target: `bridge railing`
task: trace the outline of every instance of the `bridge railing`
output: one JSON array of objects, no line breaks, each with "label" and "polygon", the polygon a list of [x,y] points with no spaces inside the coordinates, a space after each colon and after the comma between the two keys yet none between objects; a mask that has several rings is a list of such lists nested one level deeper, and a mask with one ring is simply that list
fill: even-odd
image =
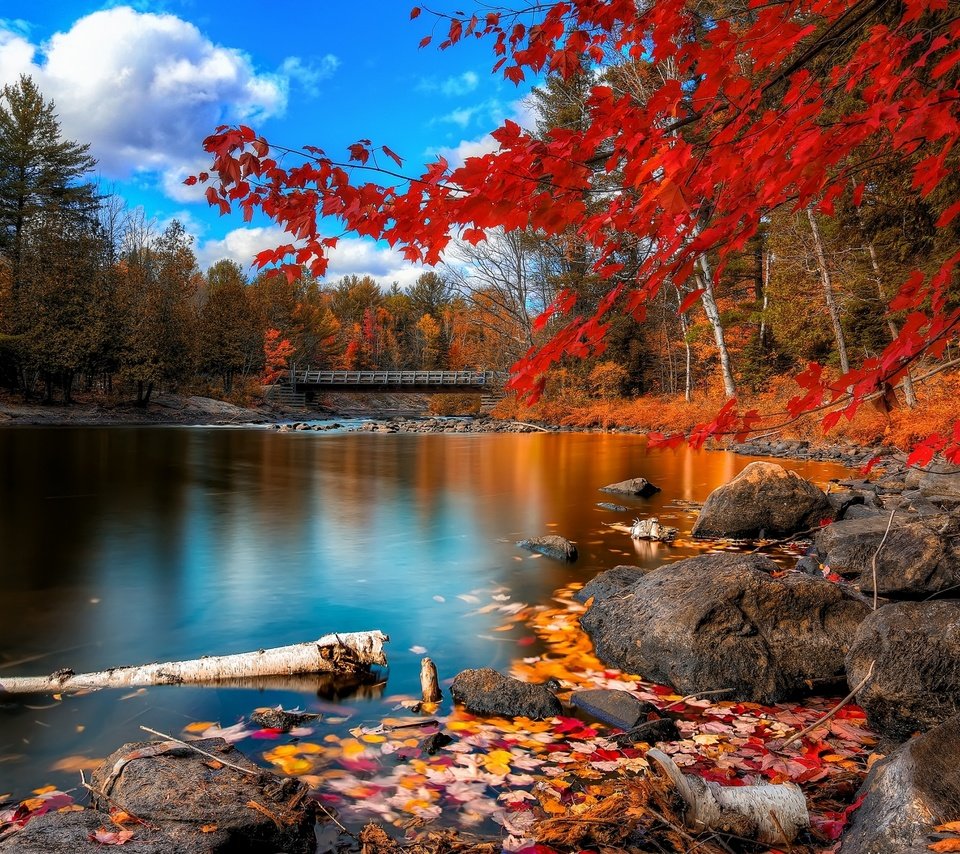
[{"label": "bridge railing", "polygon": [[341,371],[304,369],[291,371],[291,380],[296,385],[310,385],[333,386],[340,385],[401,386],[405,385],[418,386],[474,386],[479,387],[494,384],[497,376],[496,372],[486,371]]}]

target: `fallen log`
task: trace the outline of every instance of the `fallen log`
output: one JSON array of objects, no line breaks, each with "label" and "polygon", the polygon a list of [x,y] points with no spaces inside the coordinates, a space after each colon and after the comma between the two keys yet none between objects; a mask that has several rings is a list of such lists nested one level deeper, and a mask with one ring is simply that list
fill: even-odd
[{"label": "fallen log", "polygon": [[375,631],[325,635],[315,641],[239,654],[204,657],[199,659],[120,667],[79,675],[68,669],[59,670],[47,676],[33,677],[0,677],[0,694],[62,693],[103,688],[136,687],[190,683],[218,683],[232,680],[271,676],[327,673],[350,674],[364,671],[375,665],[387,665],[383,644],[390,639],[380,631]]}]

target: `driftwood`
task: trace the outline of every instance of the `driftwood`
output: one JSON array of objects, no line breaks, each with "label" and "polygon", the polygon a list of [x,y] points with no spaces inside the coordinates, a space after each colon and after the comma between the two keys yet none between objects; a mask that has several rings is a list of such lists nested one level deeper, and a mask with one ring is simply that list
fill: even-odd
[{"label": "driftwood", "polygon": [[42,677],[0,677],[0,694],[62,693],[103,688],[135,687],[189,683],[221,683],[233,680],[298,674],[336,673],[349,674],[364,671],[375,665],[387,665],[383,645],[389,638],[381,632],[375,631],[325,635],[315,641],[246,653],[143,665],[118,667],[92,673],[76,674],[68,668]]},{"label": "driftwood", "polygon": [[810,823],[805,799],[799,787],[791,783],[725,787],[693,775],[684,775],[670,756],[653,747],[647,753],[647,761],[653,761],[672,782],[686,805],[684,820],[688,827],[695,830],[705,829],[724,832],[770,845],[790,845],[801,830],[808,828]]},{"label": "driftwood", "polygon": [[607,523],[608,526],[618,531],[629,534],[634,539],[638,539],[665,542],[670,542],[675,539],[679,531],[675,528],[661,525],[657,516],[641,520],[636,518],[632,526],[619,523]]}]

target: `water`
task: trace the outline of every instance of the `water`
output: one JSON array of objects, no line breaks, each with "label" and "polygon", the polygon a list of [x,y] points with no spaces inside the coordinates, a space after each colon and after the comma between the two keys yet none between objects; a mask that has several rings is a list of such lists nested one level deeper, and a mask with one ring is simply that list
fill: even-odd
[{"label": "water", "polygon": [[[638,436],[588,434],[460,435],[280,434],[262,429],[140,428],[6,429],[0,435],[0,676],[45,674],[67,665],[78,672],[120,665],[246,651],[309,640],[329,632],[380,629],[391,635],[385,684],[350,695],[346,687],[296,683],[269,689],[160,687],[0,705],[0,791],[18,797],[43,784],[75,786],[77,767],[143,736],[139,724],[174,733],[197,719],[230,725],[260,705],[321,709],[331,702],[354,710],[350,724],[379,718],[399,695],[416,695],[423,647],[447,680],[464,667],[491,666],[505,671],[514,657],[531,654],[511,633],[497,633],[503,614],[477,612],[495,590],[515,602],[546,603],[555,589],[623,562],[651,566],[703,551],[704,546],[686,541],[694,516],[682,503],[702,501],[712,489],[733,477],[752,458],[685,450],[647,455]],[[639,543],[604,525],[651,513],[682,531],[679,545]],[[519,551],[514,541],[554,531],[579,543],[580,559],[572,567]],[[599,486],[642,475],[664,490],[651,499],[624,499],[598,492]],[[821,484],[844,471],[827,463],[794,463],[790,467]],[[611,513],[594,506],[600,500],[629,505],[628,513]]]}]

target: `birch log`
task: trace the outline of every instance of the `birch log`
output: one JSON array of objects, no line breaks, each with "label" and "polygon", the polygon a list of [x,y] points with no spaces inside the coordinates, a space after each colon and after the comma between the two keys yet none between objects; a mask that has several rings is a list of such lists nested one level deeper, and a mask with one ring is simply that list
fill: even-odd
[{"label": "birch log", "polygon": [[335,673],[351,674],[365,670],[374,665],[387,665],[383,645],[390,638],[379,631],[324,635],[315,641],[239,654],[205,657],[198,659],[119,667],[91,673],[77,674],[68,669],[39,677],[0,677],[0,694],[59,693],[103,688],[134,687],[190,683],[210,683],[247,678],[302,674]]},{"label": "birch log", "polygon": [[687,806],[684,818],[686,826],[696,830],[702,829],[731,833],[742,838],[755,840],[770,845],[789,847],[800,832],[811,826],[804,796],[798,785],[791,783],[723,787],[714,781],[705,781],[698,776],[683,774],[670,756],[652,747],[646,754],[648,762],[653,760],[674,785]]}]

